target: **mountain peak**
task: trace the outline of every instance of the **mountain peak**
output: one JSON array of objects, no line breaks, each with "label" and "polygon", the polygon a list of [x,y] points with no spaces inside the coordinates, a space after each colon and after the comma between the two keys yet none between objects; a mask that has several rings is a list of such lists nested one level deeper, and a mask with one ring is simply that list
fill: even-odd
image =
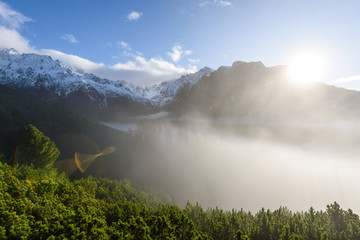
[{"label": "mountain peak", "polygon": [[204,67],[197,72],[207,73],[210,73],[214,71],[212,68],[206,66]]},{"label": "mountain peak", "polygon": [[0,55],[7,54],[12,55],[16,55],[21,54],[20,52],[13,48],[9,48],[11,49],[3,49],[0,51]]},{"label": "mountain peak", "polygon": [[232,68],[246,68],[244,67],[248,68],[251,67],[255,69],[260,69],[265,68],[265,66],[261,61],[253,62],[247,62],[239,61],[235,61],[234,63],[233,61]]}]

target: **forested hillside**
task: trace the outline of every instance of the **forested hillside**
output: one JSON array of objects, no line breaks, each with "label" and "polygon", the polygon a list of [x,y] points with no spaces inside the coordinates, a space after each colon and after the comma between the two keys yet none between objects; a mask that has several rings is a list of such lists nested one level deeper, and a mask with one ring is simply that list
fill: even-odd
[{"label": "forested hillside", "polygon": [[225,211],[217,208],[213,209],[204,209],[198,204],[194,205],[190,203],[183,209],[170,203],[165,195],[148,193],[133,187],[129,181],[124,180],[118,181],[101,178],[89,177],[72,181],[64,174],[58,174],[57,169],[38,169],[25,165],[9,166],[3,156],[0,165],[0,239],[260,239],[300,239],[319,240],[360,239],[360,217],[350,210],[344,211],[336,202],[327,206],[326,211],[316,211],[312,208],[305,212],[293,212],[283,206],[274,211],[262,209],[255,214],[241,210]]}]

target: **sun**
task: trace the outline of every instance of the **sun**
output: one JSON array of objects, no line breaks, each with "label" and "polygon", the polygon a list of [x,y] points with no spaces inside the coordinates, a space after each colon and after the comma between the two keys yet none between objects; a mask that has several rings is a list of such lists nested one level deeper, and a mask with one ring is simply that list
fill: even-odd
[{"label": "sun", "polygon": [[288,72],[291,79],[297,83],[301,84],[305,84],[309,83],[313,81],[320,81],[325,74],[326,68],[326,61],[325,56],[315,51],[304,51],[293,56],[289,63],[289,67]]}]

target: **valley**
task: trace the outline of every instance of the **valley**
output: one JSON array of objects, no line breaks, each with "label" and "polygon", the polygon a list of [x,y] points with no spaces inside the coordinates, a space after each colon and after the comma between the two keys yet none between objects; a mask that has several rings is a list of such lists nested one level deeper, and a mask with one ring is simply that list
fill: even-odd
[{"label": "valley", "polygon": [[[288,81],[285,67],[266,68],[261,62],[252,63],[236,62],[230,67],[221,67],[215,71],[205,68],[198,73],[152,87],[162,99],[169,99],[168,104],[155,105],[154,98],[136,98],[136,93],[148,90],[118,82],[116,92],[103,91],[112,81],[92,77],[97,85],[89,87],[86,73],[82,75],[66,70],[79,86],[70,85],[66,93],[54,98],[60,91],[61,82],[47,86],[47,81],[54,82],[58,79],[40,72],[33,80],[15,74],[19,65],[10,65],[2,73],[1,81],[16,91],[24,91],[31,95],[40,96],[40,100],[48,103],[50,123],[41,122],[42,114],[32,117],[54,140],[61,152],[59,164],[71,160],[74,152],[93,153],[114,145],[118,151],[111,155],[102,157],[93,164],[85,174],[121,179],[125,178],[145,188],[159,188],[170,194],[182,206],[189,200],[200,202],[204,207],[239,208],[254,211],[262,207],[274,209],[280,205],[303,211],[310,205],[319,208],[323,207],[323,202],[331,202],[334,198],[345,206],[351,206],[360,199],[360,194],[355,190],[357,182],[356,170],[359,164],[357,146],[360,142],[360,130],[357,124],[359,111],[354,103],[360,99],[360,93],[316,83],[299,88]],[[2,52],[3,62],[15,56],[23,61],[30,57],[39,62],[31,67],[35,73],[39,71],[45,63],[58,72],[64,70],[59,63],[43,56],[18,54],[12,50]],[[14,114],[14,106],[3,105],[6,113]],[[76,179],[83,174],[72,171],[69,175]],[[17,128],[21,128],[29,119],[24,119]],[[14,99],[19,108],[24,102]],[[38,85],[38,79],[45,78],[42,85]],[[39,91],[47,93],[46,95],[38,95]],[[124,86],[129,92],[124,95]],[[66,112],[58,111],[66,108]],[[63,115],[60,122],[59,114]]]},{"label": "valley", "polygon": [[193,0],[151,2],[146,0],[126,1],[40,1],[0,0],[0,239],[37,239],[214,240],[360,240],[360,124],[360,103],[359,42],[360,2],[354,0],[342,1],[275,1]]}]

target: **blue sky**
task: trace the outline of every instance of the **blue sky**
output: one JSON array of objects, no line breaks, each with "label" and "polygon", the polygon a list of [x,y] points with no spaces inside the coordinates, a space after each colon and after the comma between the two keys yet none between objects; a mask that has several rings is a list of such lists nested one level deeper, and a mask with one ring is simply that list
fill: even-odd
[{"label": "blue sky", "polygon": [[101,76],[113,79],[122,79],[141,85],[147,85],[176,78],[183,74],[194,72],[206,66],[216,69],[222,65],[231,65],[233,61],[261,61],[267,66],[284,65],[288,64],[292,56],[303,51],[317,51],[326,57],[327,70],[321,81],[345,87],[360,89],[360,24],[360,1],[351,1],[319,0],[315,1],[301,0],[166,0],[157,1],[139,0],[109,0],[105,1],[77,0],[48,1],[12,0],[0,1],[0,49],[12,47],[23,52],[33,52],[50,55],[61,60],[64,64],[89,71]]}]

